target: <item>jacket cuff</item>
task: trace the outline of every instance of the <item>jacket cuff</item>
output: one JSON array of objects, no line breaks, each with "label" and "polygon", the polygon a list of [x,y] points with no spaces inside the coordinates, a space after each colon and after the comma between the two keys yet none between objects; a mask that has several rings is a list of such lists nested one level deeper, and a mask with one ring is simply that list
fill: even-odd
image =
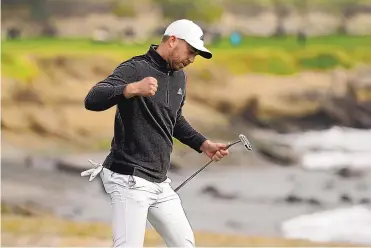
[{"label": "jacket cuff", "polygon": [[115,86],[114,89],[114,96],[116,97],[120,96],[125,97],[124,94],[124,90],[127,86],[127,84],[123,85]]},{"label": "jacket cuff", "polygon": [[195,137],[193,142],[192,143],[191,148],[198,152],[198,153],[202,153],[201,149],[200,151],[201,146],[207,139],[207,138],[200,134],[197,134]]}]

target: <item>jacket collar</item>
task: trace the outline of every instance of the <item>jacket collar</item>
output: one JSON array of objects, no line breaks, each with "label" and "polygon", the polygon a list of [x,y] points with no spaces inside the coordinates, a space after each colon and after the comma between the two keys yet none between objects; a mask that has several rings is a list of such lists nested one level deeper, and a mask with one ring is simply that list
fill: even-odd
[{"label": "jacket collar", "polygon": [[159,45],[156,45],[152,44],[149,48],[147,55],[155,65],[157,68],[158,69],[165,73],[168,73],[173,72],[173,71],[168,63],[156,50],[158,46]]}]

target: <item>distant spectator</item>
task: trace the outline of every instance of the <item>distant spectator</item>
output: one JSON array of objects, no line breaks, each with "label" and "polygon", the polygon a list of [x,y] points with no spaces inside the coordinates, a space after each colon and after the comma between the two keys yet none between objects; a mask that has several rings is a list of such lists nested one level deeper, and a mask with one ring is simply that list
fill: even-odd
[{"label": "distant spectator", "polygon": [[7,39],[12,40],[20,38],[21,34],[21,31],[17,28],[14,27],[7,29],[7,36],[6,34]]},{"label": "distant spectator", "polygon": [[297,43],[300,45],[305,47],[307,38],[305,32],[301,30],[300,30],[297,35]]},{"label": "distant spectator", "polygon": [[286,34],[285,29],[282,25],[278,25],[276,28],[276,29],[273,35],[275,37],[284,37]]},{"label": "distant spectator", "polygon": [[242,40],[242,35],[238,32],[237,31],[233,32],[230,36],[230,42],[233,46],[237,46],[241,44]]}]

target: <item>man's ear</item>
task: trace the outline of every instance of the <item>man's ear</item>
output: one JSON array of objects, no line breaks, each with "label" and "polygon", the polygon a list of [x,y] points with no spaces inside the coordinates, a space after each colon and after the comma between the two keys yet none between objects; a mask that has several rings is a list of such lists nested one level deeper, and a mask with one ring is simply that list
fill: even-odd
[{"label": "man's ear", "polygon": [[168,40],[169,44],[170,47],[173,48],[177,45],[178,41],[178,39],[174,36],[170,36]]}]

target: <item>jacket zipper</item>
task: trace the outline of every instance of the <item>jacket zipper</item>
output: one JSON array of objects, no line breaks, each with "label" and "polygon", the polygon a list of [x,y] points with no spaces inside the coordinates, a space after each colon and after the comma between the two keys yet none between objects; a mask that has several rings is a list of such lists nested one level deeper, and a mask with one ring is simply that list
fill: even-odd
[{"label": "jacket zipper", "polygon": [[169,105],[169,76],[170,72],[167,72],[167,76],[166,91],[166,104]]}]

